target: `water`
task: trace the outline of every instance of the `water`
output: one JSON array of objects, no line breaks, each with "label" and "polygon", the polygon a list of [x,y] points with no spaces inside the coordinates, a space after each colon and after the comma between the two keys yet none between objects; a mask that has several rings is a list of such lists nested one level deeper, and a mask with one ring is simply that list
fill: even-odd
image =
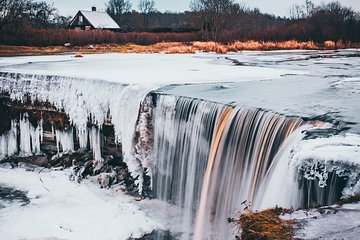
[{"label": "water", "polygon": [[190,238],[191,228],[200,196],[202,181],[209,156],[209,152],[212,138],[212,132],[215,127],[217,117],[224,107],[222,105],[201,101],[183,98],[176,98],[172,96],[158,96],[153,116],[154,126],[154,140],[153,171],[153,189],[157,198],[168,201],[184,208],[183,219],[181,224],[181,228],[184,233],[183,238],[185,239]]},{"label": "water", "polygon": [[22,207],[30,203],[30,199],[27,196],[27,192],[22,191],[12,188],[0,185],[0,208],[6,207],[8,205],[14,203],[20,203]]},{"label": "water", "polygon": [[[230,225],[226,223],[226,219],[237,212],[244,200],[252,202],[266,174],[277,151],[286,138],[298,127],[304,123],[300,118],[290,118],[274,113],[252,108],[235,108],[224,105],[193,99],[170,96],[157,96],[153,117],[154,121],[154,152],[153,177],[154,189],[157,197],[183,207],[184,212],[181,227],[182,239],[230,239],[232,235]],[[195,229],[191,228],[195,223]]]}]

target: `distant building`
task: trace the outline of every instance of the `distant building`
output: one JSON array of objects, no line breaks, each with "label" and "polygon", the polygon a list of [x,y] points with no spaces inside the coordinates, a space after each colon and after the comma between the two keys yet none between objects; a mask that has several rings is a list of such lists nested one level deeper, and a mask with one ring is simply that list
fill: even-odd
[{"label": "distant building", "polygon": [[92,11],[88,11],[80,10],[71,21],[68,27],[68,28],[73,29],[82,30],[103,29],[110,30],[115,30],[113,31],[120,30],[120,29],[119,25],[112,19],[110,15],[106,12],[96,11],[96,7],[92,7]]}]

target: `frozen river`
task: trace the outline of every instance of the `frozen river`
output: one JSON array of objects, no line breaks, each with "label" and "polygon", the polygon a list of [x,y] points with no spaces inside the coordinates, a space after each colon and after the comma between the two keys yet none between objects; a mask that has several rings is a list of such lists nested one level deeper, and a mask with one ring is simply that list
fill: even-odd
[{"label": "frozen river", "polygon": [[[203,53],[178,55],[164,54],[110,54],[86,55],[82,58],[75,58],[71,55],[14,57],[0,58],[0,92],[8,93],[13,100],[23,101],[27,96],[40,101],[48,102],[68,115],[77,133],[86,131],[90,115],[93,124],[101,125],[110,115],[114,128],[115,139],[122,144],[122,153],[131,173],[141,188],[143,183],[143,168],[157,168],[160,160],[167,166],[171,153],[186,167],[191,159],[203,158],[205,167],[212,140],[210,132],[217,129],[212,121],[228,121],[223,124],[229,124],[243,118],[253,130],[253,140],[249,134],[248,144],[259,144],[250,149],[263,148],[262,138],[274,140],[274,149],[269,150],[269,156],[280,147],[282,135],[275,132],[290,132],[303,122],[321,120],[332,124],[325,129],[317,128],[298,132],[293,144],[282,151],[289,155],[278,163],[284,168],[271,167],[275,174],[279,169],[285,173],[289,167],[307,169],[318,178],[326,181],[330,171],[345,174],[350,180],[343,192],[343,197],[360,194],[360,50],[349,49],[328,51],[292,51],[242,52],[225,54]],[[170,207],[159,200],[136,201],[118,189],[98,190],[90,179],[80,184],[67,181],[69,177],[66,171],[27,172],[21,169],[15,170],[0,168],[0,190],[6,194],[13,189],[20,197],[16,201],[0,200],[0,230],[10,239],[41,239],[47,237],[57,239],[88,239],[92,237],[106,239],[126,239],[130,237],[138,237],[155,229],[167,230],[176,226],[171,226],[164,220],[179,218],[177,209],[168,210],[169,216],[162,216],[157,209]],[[152,120],[158,139],[153,136],[158,147],[167,150],[158,154],[158,159],[134,159],[134,129],[141,134],[148,125],[138,120],[139,107],[150,92],[160,97],[153,111]],[[237,142],[244,132],[232,133],[231,127],[224,129],[218,143],[226,154],[228,145],[219,141],[227,133],[235,143],[229,151],[239,150]],[[185,172],[181,174],[185,186],[191,190],[201,187],[199,174],[192,170],[193,178]],[[0,157],[7,156],[9,135],[0,136]],[[193,211],[192,198],[187,199],[187,195],[179,198],[188,200],[188,224],[191,225]],[[291,177],[287,174],[276,174],[275,178],[267,178],[270,184],[279,181],[278,175],[284,176],[289,182]],[[195,182],[190,189],[186,177]],[[184,111],[181,117],[176,116],[175,111]],[[318,164],[325,166],[324,170],[315,169]],[[193,118],[184,124],[181,118]],[[313,236],[302,231],[301,236]],[[219,120],[216,117],[228,112]],[[255,118],[246,120],[252,113]],[[204,130],[208,139],[201,135]],[[287,202],[284,207],[293,207]],[[305,131],[309,134],[303,139]],[[293,162],[289,164],[290,154]],[[199,101],[190,99],[201,99],[206,101]],[[316,236],[327,234],[320,232]],[[16,138],[12,142],[17,145]],[[169,187],[166,182],[164,189]]]},{"label": "frozen river", "polygon": [[200,98],[216,102],[229,103],[241,106],[251,106],[271,110],[289,115],[295,115],[303,117],[315,117],[323,115],[325,119],[341,121],[356,132],[360,132],[360,105],[356,103],[360,100],[360,51],[353,49],[334,51],[293,51],[243,52],[224,55],[200,53],[194,55],[190,54],[179,55],[161,54],[115,54],[87,55],[83,58],[74,58],[68,55],[52,56],[0,58],[0,71],[44,75],[65,76],[101,80],[126,84],[148,85],[153,90],[161,88],[160,92],[195,98]]}]

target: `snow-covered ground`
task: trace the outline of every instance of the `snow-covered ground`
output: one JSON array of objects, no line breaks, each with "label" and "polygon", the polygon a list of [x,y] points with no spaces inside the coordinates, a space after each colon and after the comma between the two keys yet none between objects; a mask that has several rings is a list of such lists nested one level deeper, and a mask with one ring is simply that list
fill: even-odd
[{"label": "snow-covered ground", "polygon": [[249,66],[238,68],[225,59],[224,55],[197,53],[199,54],[183,54],[179,55],[165,54],[108,54],[84,55],[84,58],[75,58],[70,55],[52,56],[35,56],[4,58],[0,58],[0,71],[32,74],[41,75],[51,75],[103,80],[125,84],[156,85],[200,83],[234,82],[280,78],[281,75],[302,73],[304,71],[298,71],[287,69],[276,69],[263,67]]},{"label": "snow-covered ground", "polygon": [[[118,186],[110,189],[101,189],[92,180],[86,180],[79,184],[68,180],[70,172],[64,171],[51,171],[47,170],[31,172],[24,169],[12,169],[0,168],[0,185],[27,192],[30,203],[22,207],[19,202],[12,202],[5,204],[5,208],[0,208],[0,239],[12,240],[27,239],[25,240],[50,239],[94,239],[125,240],[131,237],[139,237],[156,229],[167,229],[164,219],[175,216],[164,216],[158,210],[165,206],[155,200],[134,201],[134,198],[124,194]],[[170,211],[165,211],[169,214],[174,214]]]},{"label": "snow-covered ground", "polygon": [[352,203],[354,204],[337,205],[309,210],[298,210],[291,214],[280,217],[285,220],[293,220],[296,222],[295,227],[295,238],[306,239],[316,239],[337,240],[342,239],[351,240],[355,240],[359,239],[360,233],[360,203]]}]

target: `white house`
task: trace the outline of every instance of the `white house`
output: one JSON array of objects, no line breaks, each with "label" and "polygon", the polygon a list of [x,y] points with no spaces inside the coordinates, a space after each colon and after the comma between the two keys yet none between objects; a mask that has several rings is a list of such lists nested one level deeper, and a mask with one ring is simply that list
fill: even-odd
[{"label": "white house", "polygon": [[80,10],[71,21],[68,27],[68,28],[72,29],[85,30],[100,29],[113,30],[115,31],[120,29],[119,25],[112,19],[110,15],[106,12],[96,11],[96,7],[92,7],[91,11]]}]

